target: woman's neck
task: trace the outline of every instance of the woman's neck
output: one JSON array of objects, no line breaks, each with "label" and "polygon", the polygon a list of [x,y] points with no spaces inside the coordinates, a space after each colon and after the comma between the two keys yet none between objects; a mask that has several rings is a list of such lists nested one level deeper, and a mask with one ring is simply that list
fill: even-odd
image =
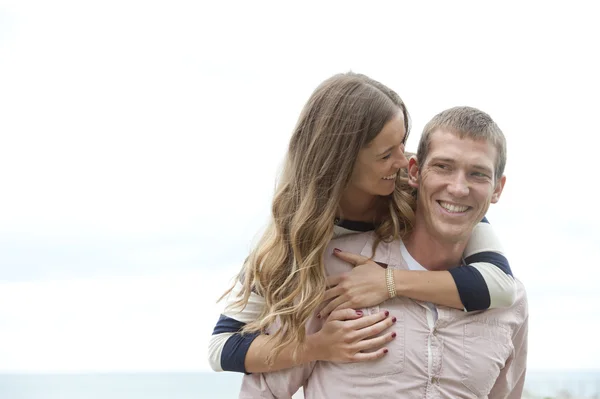
[{"label": "woman's neck", "polygon": [[341,200],[339,206],[340,211],[337,216],[343,219],[355,221],[373,222],[376,221],[379,213],[379,209],[381,205],[380,197],[371,195],[365,195],[344,195]]}]

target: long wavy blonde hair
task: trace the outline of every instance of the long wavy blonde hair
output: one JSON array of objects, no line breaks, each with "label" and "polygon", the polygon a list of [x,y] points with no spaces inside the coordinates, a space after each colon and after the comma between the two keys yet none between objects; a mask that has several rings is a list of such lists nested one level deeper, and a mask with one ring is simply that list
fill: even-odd
[{"label": "long wavy blonde hair", "polygon": [[[409,131],[410,119],[404,103],[396,93],[382,84],[361,74],[347,73],[336,75],[326,80],[315,90],[302,110],[290,142],[282,174],[278,183],[272,206],[272,218],[263,236],[247,260],[240,276],[244,286],[239,298],[232,306],[245,307],[252,290],[264,298],[266,306],[258,319],[244,326],[244,332],[263,331],[278,320],[279,328],[271,337],[277,342],[268,362],[289,344],[299,345],[304,342],[306,322],[323,299],[326,288],[326,278],[323,260],[324,250],[333,236],[334,221],[343,192],[349,182],[360,150],[369,144],[398,112],[402,112],[407,135]],[[414,214],[414,198],[410,193],[404,175],[399,172],[394,193],[381,199],[382,211],[376,230],[378,238],[385,241],[404,236],[412,226]]]}]

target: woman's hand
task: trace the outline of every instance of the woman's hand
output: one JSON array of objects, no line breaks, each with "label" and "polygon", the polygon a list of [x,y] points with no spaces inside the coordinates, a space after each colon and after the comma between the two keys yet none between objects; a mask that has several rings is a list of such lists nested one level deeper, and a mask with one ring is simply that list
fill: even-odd
[{"label": "woman's hand", "polygon": [[314,334],[308,336],[308,344],[310,353],[309,357],[313,360],[331,361],[337,363],[344,363],[368,361],[378,359],[384,356],[389,351],[384,345],[395,338],[396,333],[392,331],[380,336],[375,337],[396,323],[396,317],[391,317],[388,311],[381,311],[372,315],[364,316],[361,311],[357,311],[353,309],[334,310],[326,321],[321,330]]},{"label": "woman's hand", "polygon": [[351,308],[358,309],[378,305],[389,298],[386,282],[385,269],[373,261],[363,256],[338,250],[334,250],[334,254],[339,258],[356,266],[351,272],[328,277],[328,288],[325,293],[325,301],[331,300],[319,313],[319,317],[327,317],[333,310]]}]

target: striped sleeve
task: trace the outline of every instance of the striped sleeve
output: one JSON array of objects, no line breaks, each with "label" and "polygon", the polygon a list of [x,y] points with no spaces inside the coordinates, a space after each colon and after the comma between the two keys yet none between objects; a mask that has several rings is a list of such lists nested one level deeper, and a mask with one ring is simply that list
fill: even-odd
[{"label": "striped sleeve", "polygon": [[475,228],[464,254],[465,265],[449,270],[458,288],[459,295],[466,311],[484,310],[491,308],[499,308],[511,306],[514,302],[516,293],[516,283],[514,279],[507,259],[504,255],[499,240],[488,221],[484,218]]},{"label": "striped sleeve", "polygon": [[224,312],[220,315],[209,342],[209,347],[208,351],[210,367],[216,371],[225,371],[246,372],[245,367],[245,358],[251,344],[260,333],[250,333],[242,334],[241,331],[246,324],[257,319],[261,313],[264,307],[264,298],[253,292],[250,295],[249,300],[244,309],[234,309],[231,305],[238,297],[242,291],[242,284],[238,281],[232,291],[226,299],[226,304]]}]

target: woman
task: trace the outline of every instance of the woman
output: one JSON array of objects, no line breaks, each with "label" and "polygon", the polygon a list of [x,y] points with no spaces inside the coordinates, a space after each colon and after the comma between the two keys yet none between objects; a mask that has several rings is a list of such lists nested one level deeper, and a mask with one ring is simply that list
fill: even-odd
[{"label": "woman", "polygon": [[[363,361],[385,356],[384,344],[394,338],[391,333],[372,338],[393,323],[384,311],[365,317],[347,307],[362,308],[382,303],[388,296],[384,270],[373,263],[361,264],[348,275],[326,278],[322,261],[325,248],[332,238],[345,234],[374,230],[380,242],[405,237],[410,231],[413,216],[414,196],[402,173],[408,163],[404,150],[409,131],[409,115],[400,97],[384,85],[363,75],[348,73],[333,76],[318,87],[305,105],[291,139],[283,172],[273,201],[271,221],[261,240],[248,258],[225,311],[214,330],[209,349],[209,360],[214,370],[257,372],[277,370],[314,360],[339,361]],[[480,223],[473,235],[466,260],[475,264],[446,271],[421,273],[394,270],[397,294],[469,311],[511,305],[514,295],[514,283],[507,260],[499,253],[498,243],[487,223]],[[305,322],[324,301],[332,299],[320,313],[328,321],[319,333],[306,337]],[[271,338],[259,333],[276,322],[280,328]],[[353,261],[352,254],[336,253],[344,260]]]}]

